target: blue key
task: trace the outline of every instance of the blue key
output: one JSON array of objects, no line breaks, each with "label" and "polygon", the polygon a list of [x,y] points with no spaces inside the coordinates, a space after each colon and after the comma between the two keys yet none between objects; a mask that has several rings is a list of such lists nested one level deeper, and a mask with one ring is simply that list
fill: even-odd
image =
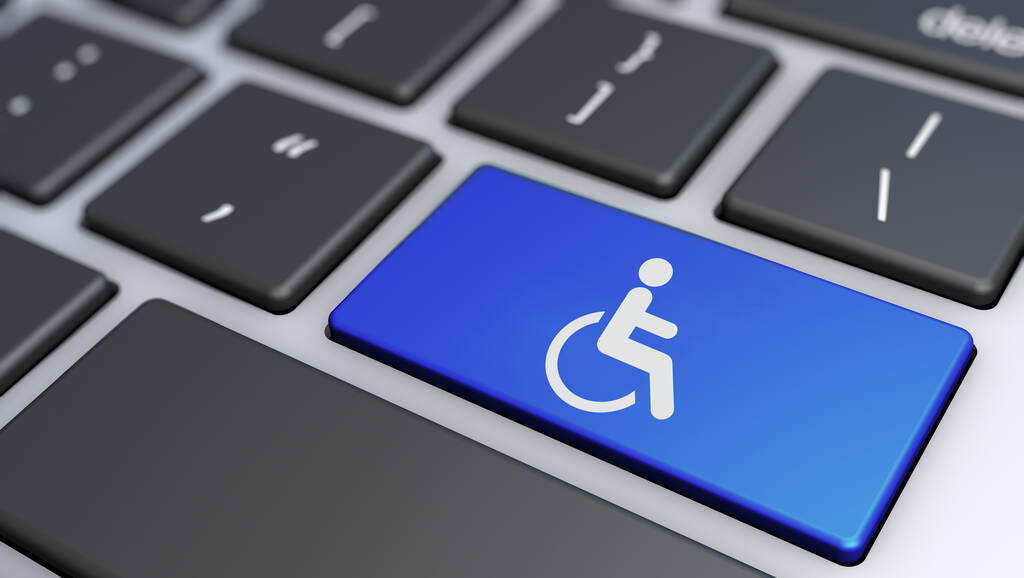
[{"label": "blue key", "polygon": [[974,354],[973,340],[967,331],[697,236],[634,216],[495,168],[480,168],[334,310],[330,318],[331,338],[841,564],[861,562]]}]

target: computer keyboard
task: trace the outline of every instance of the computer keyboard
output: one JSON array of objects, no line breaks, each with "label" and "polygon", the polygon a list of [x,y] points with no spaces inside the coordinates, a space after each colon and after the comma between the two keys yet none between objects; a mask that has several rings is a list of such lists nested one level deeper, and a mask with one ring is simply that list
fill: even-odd
[{"label": "computer keyboard", "polygon": [[414,576],[535,576],[659,574],[669,567],[703,576],[750,578],[764,575],[608,504],[166,302],[152,301],[139,308],[0,435],[0,456],[8,472],[0,481],[0,529],[13,545],[31,552],[60,575],[169,578],[187,576],[255,577]]},{"label": "computer keyboard", "polygon": [[439,162],[436,154],[425,144],[248,84],[231,92],[87,207],[84,216],[86,226],[272,312],[282,313],[291,309]]},{"label": "computer keyboard", "polygon": [[0,129],[0,186],[33,202],[42,203],[50,201],[85,171],[202,77],[193,66],[48,17],[43,17],[33,21],[6,40],[0,56],[0,74],[4,79],[5,117]]},{"label": "computer keyboard", "polygon": [[783,0],[391,0],[330,2],[323,0],[0,0],[0,352],[0,568],[3,577],[252,576],[1001,576],[1015,573],[1021,428],[1021,291],[1014,283],[1024,223],[1016,202],[1024,14],[1015,2],[990,0],[961,5]]},{"label": "computer keyboard", "polygon": [[1004,0],[975,0],[965,3],[937,3],[930,0],[862,0],[855,2],[824,2],[816,0],[727,0],[727,10],[736,15],[842,44],[1018,94],[1024,94],[1024,4]]},{"label": "computer keyboard", "polygon": [[861,561],[922,445],[954,391],[972,356],[973,342],[968,332],[712,242],[488,167],[478,170],[335,309],[330,318],[331,338],[841,563]]},{"label": "computer keyboard", "polygon": [[219,4],[220,0],[113,0],[133,9],[180,26],[188,26],[194,24],[211,10]]},{"label": "computer keyboard", "polygon": [[[725,196],[721,212],[725,219],[807,247],[975,307],[993,307],[1016,267],[1024,244],[1024,201],[1016,191],[1024,176],[1016,144],[1024,129],[1020,120],[840,71],[826,73]],[[971,202],[963,203],[967,191]]]},{"label": "computer keyboard", "polygon": [[[457,124],[661,197],[674,196],[776,66],[773,56],[767,51],[648,18],[617,12],[595,11],[592,5],[572,4],[550,19],[455,105],[452,120]],[[678,105],[685,94],[686,106]]]},{"label": "computer keyboard", "polygon": [[0,391],[5,391],[51,350],[108,301],[117,288],[100,274],[5,232],[0,230],[0,263],[4,265],[3,301],[0,305],[0,369]]},{"label": "computer keyboard", "polygon": [[410,104],[446,69],[513,5],[514,0],[445,0],[441,2],[414,2],[406,0],[379,0],[372,2],[353,0],[337,0],[333,2],[269,2],[231,33],[231,41],[238,46],[400,104]]}]

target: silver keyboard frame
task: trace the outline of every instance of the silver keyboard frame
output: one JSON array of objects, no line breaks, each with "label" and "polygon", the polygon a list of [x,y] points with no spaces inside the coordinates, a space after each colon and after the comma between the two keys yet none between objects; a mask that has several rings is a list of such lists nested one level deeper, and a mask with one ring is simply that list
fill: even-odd
[{"label": "silver keyboard frame", "polygon": [[[167,299],[692,539],[781,578],[1003,576],[1018,568],[1024,508],[1024,462],[1018,455],[1024,444],[1024,331],[1013,320],[1024,320],[1024,289],[1017,274],[995,310],[978,310],[718,220],[713,212],[729,186],[824,70],[835,66],[1016,117],[1024,117],[1024,99],[724,16],[719,0],[621,0],[621,7],[773,50],[781,67],[678,195],[666,202],[454,127],[447,122],[454,103],[557,8],[557,0],[520,0],[520,4],[411,107],[398,107],[227,45],[229,31],[257,8],[258,0],[230,0],[194,28],[181,31],[102,0],[12,0],[0,13],[0,35],[8,33],[40,13],[50,14],[199,65],[208,78],[49,205],[39,208],[0,192],[0,226],[104,273],[120,286],[120,294],[0,398],[0,427],[9,421],[141,303],[154,297]],[[484,163],[498,165],[628,211],[661,221],[970,330],[980,352],[864,563],[852,568],[842,567],[330,341],[322,333],[330,310],[402,239],[418,225],[474,168]],[[444,161],[294,312],[276,317],[82,228],[83,207],[236,84],[251,80],[306,101],[427,141],[443,155]],[[0,575],[9,578],[53,578],[53,574],[0,543]]]}]

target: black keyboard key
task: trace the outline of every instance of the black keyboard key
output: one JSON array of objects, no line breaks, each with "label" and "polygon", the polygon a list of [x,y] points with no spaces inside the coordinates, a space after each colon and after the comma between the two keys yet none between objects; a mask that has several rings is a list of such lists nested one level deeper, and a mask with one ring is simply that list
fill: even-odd
[{"label": "black keyboard key", "polygon": [[428,145],[251,85],[237,88],[86,208],[87,226],[196,277],[275,313],[291,310],[439,161]]},{"label": "black keyboard key", "polygon": [[180,26],[188,26],[195,23],[221,2],[219,0],[112,0],[120,4]]},{"label": "black keyboard key", "polygon": [[356,0],[268,0],[262,9],[232,33],[232,40],[236,45],[399,104],[411,103],[513,4],[513,0],[375,0],[371,2]]},{"label": "black keyboard key", "polygon": [[725,198],[721,208],[723,218],[979,308],[993,305],[1005,287],[1024,247],[1024,199],[1019,191],[1024,175],[1019,144],[1024,135],[1024,124],[1018,120],[835,70],[826,74],[747,169]]},{"label": "black keyboard key", "polygon": [[144,304],[0,433],[0,538],[65,576],[176,578],[251,578],[367,576],[466,577],[661,576],[672,574],[718,578],[756,577],[764,575],[499,454],[163,301]]},{"label": "black keyboard key", "polygon": [[39,18],[0,44],[0,158],[0,187],[36,203],[48,202],[97,161],[201,78],[201,74],[193,67],[87,30],[46,18]]},{"label": "black keyboard key", "polygon": [[100,274],[56,254],[4,232],[0,231],[0,336],[0,393],[4,392],[51,350],[101,307],[115,293],[115,287]]},{"label": "black keyboard key", "polygon": [[455,107],[454,123],[661,197],[674,196],[775,67],[772,55],[765,51],[640,16],[594,6],[575,4],[561,10]]},{"label": "black keyboard key", "polygon": [[868,0],[844,1],[797,0],[729,0],[727,10],[736,15],[805,34],[1014,93],[1024,94],[1024,4],[1018,0],[972,0],[968,3],[940,3],[933,0]]}]

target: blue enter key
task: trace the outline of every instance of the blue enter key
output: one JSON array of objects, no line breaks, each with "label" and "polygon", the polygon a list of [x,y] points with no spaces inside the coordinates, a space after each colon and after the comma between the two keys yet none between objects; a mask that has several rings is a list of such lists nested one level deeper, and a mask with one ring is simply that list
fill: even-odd
[{"label": "blue enter key", "polygon": [[962,329],[685,232],[653,222],[495,168],[480,168],[341,302],[329,318],[332,339],[841,564],[861,562],[973,356],[972,336]]}]

